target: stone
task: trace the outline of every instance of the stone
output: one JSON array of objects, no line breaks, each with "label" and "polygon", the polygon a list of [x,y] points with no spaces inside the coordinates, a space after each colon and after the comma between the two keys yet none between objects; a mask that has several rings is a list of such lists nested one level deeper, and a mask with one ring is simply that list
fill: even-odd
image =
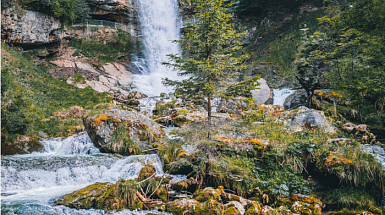
[{"label": "stone", "polygon": [[99,92],[107,92],[111,89],[105,85],[101,82],[93,80],[94,81],[91,81],[85,80],[86,84],[96,91]]},{"label": "stone", "polygon": [[74,62],[67,60],[57,60],[53,61],[49,61],[50,63],[55,65],[59,67],[75,68],[75,66],[76,66]]},{"label": "stone", "polygon": [[271,207],[266,205],[262,207],[261,211],[261,215],[268,215],[275,210]]},{"label": "stone", "polygon": [[272,99],[273,97],[272,92],[267,83],[265,79],[262,78],[257,82],[261,85],[257,86],[260,89],[257,89],[250,91],[252,95],[252,96],[256,101],[256,103],[257,105],[268,104],[272,103]]},{"label": "stone", "polygon": [[247,107],[246,104],[239,100],[231,100],[233,99],[228,100],[222,99],[217,107],[216,111],[219,113],[239,114],[242,114],[242,109],[244,109]]},{"label": "stone", "polygon": [[223,189],[215,189],[211,187],[206,187],[206,188],[199,190],[195,191],[194,194],[194,199],[200,202],[204,202],[210,199],[212,199],[220,201],[221,199],[221,195],[223,191]]},{"label": "stone", "polygon": [[80,69],[84,70],[89,71],[96,74],[101,74],[93,68],[90,64],[81,62],[75,62],[76,67],[79,69]]},{"label": "stone", "polygon": [[19,8],[14,7],[10,7],[5,9],[1,11],[1,36],[2,40],[8,43],[21,44],[26,44],[30,45],[35,44],[47,44],[61,40],[60,36],[54,32],[61,30],[61,24],[59,20],[45,14],[28,10],[24,10]]},{"label": "stone", "polygon": [[303,89],[301,89],[294,92],[294,93],[288,96],[285,100],[284,104],[283,104],[285,109],[287,110],[291,109],[295,109],[301,106],[306,106],[307,104],[307,94],[305,90]]},{"label": "stone", "polygon": [[43,152],[44,150],[44,145],[39,141],[41,137],[33,136],[21,136],[15,141],[17,142],[6,144],[8,143],[2,143],[1,146],[1,155],[5,155],[24,154],[29,154],[33,152]]},{"label": "stone", "polygon": [[[236,201],[231,201],[223,206],[230,208],[234,208],[236,210],[231,210],[230,214],[228,211],[228,215],[229,214],[243,215],[245,213],[245,209],[243,205],[240,202]],[[226,215],[226,211],[227,211],[226,209],[225,213]]]},{"label": "stone", "polygon": [[[166,135],[158,124],[146,116],[138,112],[119,109],[115,106],[108,104],[109,106],[99,112],[99,114],[93,115],[85,115],[83,118],[83,124],[95,147],[99,148],[101,152],[112,153],[118,153],[128,155],[137,153],[137,148],[142,149],[146,149],[150,147],[149,143],[157,141],[162,137]],[[119,133],[115,132],[125,132],[123,136]],[[114,140],[113,136],[117,137]]]},{"label": "stone", "polygon": [[197,201],[193,199],[184,198],[182,199],[175,200],[166,204],[166,211],[176,215],[181,215],[183,214],[190,215],[197,214],[195,213],[200,206],[201,204]]},{"label": "stone", "polygon": [[245,213],[245,215],[258,215],[260,214],[262,209],[260,203],[255,201],[253,201],[252,205],[249,207]]},{"label": "stone", "polygon": [[118,78],[118,79],[117,83],[121,86],[130,86],[132,82],[132,77],[127,75],[120,75]]},{"label": "stone", "polygon": [[328,133],[335,133],[337,129],[328,121],[324,118],[323,113],[318,113],[321,111],[312,110],[314,109],[308,109],[310,110],[300,111],[291,119],[290,124],[290,128],[292,132],[301,131],[303,127],[310,129],[316,128],[321,129],[325,132]]}]

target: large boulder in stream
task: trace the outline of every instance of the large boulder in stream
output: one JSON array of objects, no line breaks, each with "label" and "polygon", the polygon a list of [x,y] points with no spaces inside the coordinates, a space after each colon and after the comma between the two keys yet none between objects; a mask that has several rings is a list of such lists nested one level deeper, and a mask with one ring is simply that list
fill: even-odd
[{"label": "large boulder in stream", "polygon": [[163,137],[166,134],[158,124],[146,116],[138,112],[120,109],[110,104],[103,104],[93,108],[95,109],[83,116],[83,124],[95,147],[99,148],[101,152],[110,153],[118,153],[124,155],[136,154],[141,150],[150,148],[150,143],[158,141],[159,138]]},{"label": "large boulder in stream", "polygon": [[261,85],[257,86],[258,89],[257,89],[250,91],[252,95],[252,96],[256,101],[257,105],[268,104],[272,104],[273,102],[273,95],[271,90],[267,84],[266,80],[262,78],[257,82]]},{"label": "large boulder in stream", "polygon": [[294,93],[288,96],[285,100],[283,105],[286,110],[291,109],[295,109],[301,106],[305,106],[308,104],[307,99],[307,94],[305,90],[303,89],[301,89],[294,92]]}]

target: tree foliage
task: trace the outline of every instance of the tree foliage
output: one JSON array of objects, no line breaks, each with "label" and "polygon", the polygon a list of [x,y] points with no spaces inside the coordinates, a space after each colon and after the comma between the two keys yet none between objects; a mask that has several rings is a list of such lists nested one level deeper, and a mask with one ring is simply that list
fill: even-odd
[{"label": "tree foliage", "polygon": [[[197,0],[196,15],[199,20],[199,23],[189,24],[183,39],[176,41],[180,43],[184,49],[184,54],[181,56],[173,54],[169,55],[171,62],[165,64],[177,69],[180,76],[187,76],[187,79],[180,81],[176,81],[165,79],[164,84],[170,86],[175,86],[175,94],[184,96],[188,99],[203,99],[208,98],[208,107],[209,121],[211,116],[211,111],[210,104],[212,97],[219,94],[221,90],[220,87],[230,78],[236,75],[235,69],[238,67],[244,58],[243,54],[239,54],[241,50],[241,42],[237,40],[245,35],[242,33],[237,33],[234,29],[234,24],[230,22],[232,17],[227,8],[232,4],[225,4],[223,0]],[[239,56],[235,56],[238,52]]]},{"label": "tree foliage", "polygon": [[88,5],[85,0],[22,0],[21,3],[22,7],[26,9],[32,9],[32,10],[47,14],[59,19],[63,24],[69,24],[77,20],[82,22],[88,19],[89,17],[88,13],[90,9]]},{"label": "tree foliage", "polygon": [[[337,1],[330,2],[328,9],[328,15],[319,19],[320,27],[319,31],[314,32],[299,48],[296,76],[304,80],[308,77],[309,85],[322,88],[327,86],[321,83],[327,83],[332,89],[342,92],[349,99],[349,103],[353,113],[357,113],[357,119],[363,123],[372,123],[378,125],[384,125],[385,114],[384,110],[385,102],[385,21],[385,1],[381,0],[365,0],[345,3]],[[300,81],[304,88],[308,87]],[[320,62],[318,63],[312,63],[316,66],[312,66],[311,62]],[[318,71],[324,71],[319,74]]]}]

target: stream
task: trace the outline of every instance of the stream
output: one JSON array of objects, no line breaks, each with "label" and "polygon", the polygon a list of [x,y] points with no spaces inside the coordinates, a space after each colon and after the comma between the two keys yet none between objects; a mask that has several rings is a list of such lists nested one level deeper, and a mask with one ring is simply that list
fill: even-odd
[{"label": "stream", "polygon": [[[55,206],[51,204],[54,199],[97,182],[108,182],[115,183],[119,178],[128,179],[134,179],[138,177],[141,168],[146,165],[151,164],[155,166],[157,175],[163,175],[162,164],[159,156],[155,154],[145,155],[137,155],[125,157],[111,154],[99,153],[99,150],[93,146],[87,134],[84,133],[72,136],[62,140],[58,138],[47,139],[42,141],[45,147],[45,152],[41,153],[34,153],[25,155],[5,156],[2,157],[1,179],[1,200],[2,214],[105,214],[100,210],[78,210],[72,209],[62,206]],[[150,211],[133,211],[125,210],[116,214],[146,214]],[[176,176],[173,180],[178,181],[184,178]],[[151,211],[152,213],[157,213],[159,212]]]}]

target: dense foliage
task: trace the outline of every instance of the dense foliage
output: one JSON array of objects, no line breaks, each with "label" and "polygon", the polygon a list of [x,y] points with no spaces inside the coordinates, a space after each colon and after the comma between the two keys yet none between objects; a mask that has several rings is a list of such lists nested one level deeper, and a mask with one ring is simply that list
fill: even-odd
[{"label": "dense foliage", "polygon": [[385,21],[385,1],[366,0],[352,3],[347,3],[331,2],[328,8],[327,15],[319,19],[320,29],[304,39],[298,51],[296,62],[297,77],[301,84],[308,92],[310,97],[316,89],[323,89],[329,87],[341,93],[349,102],[349,114],[345,113],[348,117],[364,123],[376,124],[378,126],[384,126],[385,122],[385,114],[384,110],[385,100],[385,54],[385,27],[383,24]]}]

